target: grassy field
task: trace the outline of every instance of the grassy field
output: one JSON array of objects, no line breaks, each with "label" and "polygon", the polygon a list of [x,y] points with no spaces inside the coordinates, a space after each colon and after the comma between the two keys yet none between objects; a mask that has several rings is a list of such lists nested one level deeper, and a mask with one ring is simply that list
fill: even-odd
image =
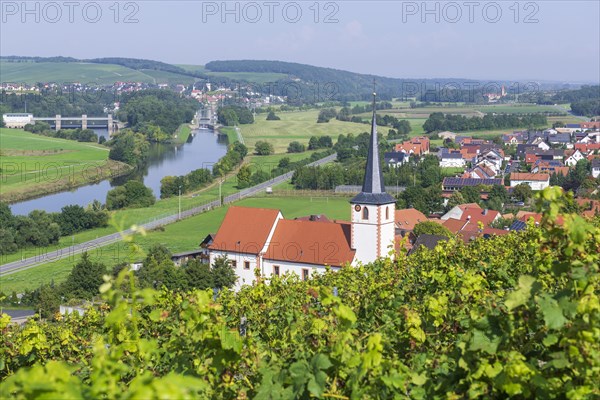
[{"label": "grassy field", "polygon": [[186,143],[191,133],[192,129],[191,129],[189,124],[185,123],[186,124],[181,124],[173,136],[177,136],[174,138],[175,143]]},{"label": "grassy field", "polygon": [[[165,245],[173,252],[180,252],[196,249],[206,235],[217,231],[228,207],[226,206],[183,220],[160,229],[148,232],[146,236],[140,236],[136,237],[136,243],[140,245],[142,252],[133,253],[125,243],[117,243],[89,251],[92,259],[101,261],[111,268],[119,262],[140,260],[144,257],[144,253],[154,244],[160,243]],[[271,197],[267,198],[252,198],[239,201],[234,205],[249,207],[271,208],[280,209],[286,218],[291,218],[313,214],[325,214],[331,219],[348,220],[350,211],[347,198],[334,197],[324,198],[288,198]],[[56,284],[65,279],[74,265],[80,258],[80,254],[71,257],[34,267],[27,270],[6,276],[0,278],[0,291],[5,293],[18,292],[38,287],[41,283],[50,283],[53,279]]]},{"label": "grassy field", "polygon": [[15,129],[0,128],[0,152],[2,156],[0,176],[0,201],[14,201],[56,191],[69,189],[83,184],[108,178],[112,174],[122,173],[129,170],[129,166],[108,159],[109,148],[93,143],[85,143],[69,140],[47,137]]},{"label": "grassy field", "polygon": [[276,153],[282,153],[286,152],[289,143],[293,141],[298,141],[303,144],[307,145],[311,136],[323,136],[327,135],[331,136],[334,142],[340,134],[345,134],[352,133],[356,135],[370,130],[369,125],[349,122],[344,122],[333,119],[326,123],[316,123],[319,110],[311,110],[307,111],[287,112],[280,112],[276,114],[282,119],[278,121],[266,121],[266,115],[262,114],[258,115],[254,124],[246,125],[241,125],[240,129],[247,146],[252,150],[257,141],[267,141],[273,144]]},{"label": "grassy field", "polygon": [[272,82],[282,79],[287,78],[287,74],[280,73],[256,72],[213,72],[208,70],[202,65],[191,65],[181,64],[176,66],[192,72],[199,71],[209,76],[222,77],[238,80],[243,80],[254,83],[261,84]]},{"label": "grassy field", "polygon": [[16,63],[12,62],[0,61],[1,79],[4,82],[13,82],[33,84],[39,82],[79,82],[85,84],[91,83],[104,84],[111,84],[117,81],[134,81],[139,82],[154,83],[155,79],[151,76],[139,71],[117,65],[109,64],[75,63],[41,62],[40,63],[28,62]]}]

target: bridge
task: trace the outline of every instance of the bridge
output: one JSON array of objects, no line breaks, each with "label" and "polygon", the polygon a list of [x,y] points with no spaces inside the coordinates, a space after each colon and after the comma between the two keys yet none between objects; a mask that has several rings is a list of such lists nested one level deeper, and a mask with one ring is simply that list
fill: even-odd
[{"label": "bridge", "polygon": [[50,125],[54,127],[57,131],[63,128],[78,128],[87,129],[91,127],[98,128],[107,128],[110,137],[116,129],[116,121],[113,121],[113,117],[111,113],[104,117],[89,117],[85,114],[80,117],[62,117],[59,113],[54,117],[31,117],[31,122],[41,121],[50,122]]}]

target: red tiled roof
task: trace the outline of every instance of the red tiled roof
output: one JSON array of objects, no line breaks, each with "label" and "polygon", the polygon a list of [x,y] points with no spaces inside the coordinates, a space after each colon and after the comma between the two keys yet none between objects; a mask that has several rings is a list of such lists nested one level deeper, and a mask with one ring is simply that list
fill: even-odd
[{"label": "red tiled roof", "polygon": [[415,225],[420,222],[427,221],[427,217],[419,211],[413,208],[398,210],[395,211],[395,221],[396,225],[399,229],[411,231],[413,230]]},{"label": "red tiled roof", "polygon": [[212,244],[208,248],[212,250],[219,250],[252,254],[258,254],[265,245],[269,234],[275,222],[280,214],[279,210],[273,209],[254,208],[244,207],[236,207],[232,206],[228,210]]},{"label": "red tiled roof", "polygon": [[347,222],[320,222],[296,220],[279,220],[277,226],[264,258],[268,260],[321,265],[327,265],[339,267],[352,262],[356,251],[351,249],[351,224]]},{"label": "red tiled roof", "polygon": [[510,177],[511,183],[514,179],[514,181],[548,181],[549,179],[549,175],[544,173],[532,174],[534,173],[512,173],[511,172]]}]

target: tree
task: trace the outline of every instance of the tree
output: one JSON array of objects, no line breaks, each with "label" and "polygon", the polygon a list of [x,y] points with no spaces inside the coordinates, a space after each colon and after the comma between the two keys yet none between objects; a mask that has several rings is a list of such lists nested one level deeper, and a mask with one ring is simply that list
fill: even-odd
[{"label": "tree", "polygon": [[457,191],[452,194],[448,200],[447,207],[448,211],[449,210],[458,205],[459,205],[467,203],[464,198],[460,191]]},{"label": "tree", "polygon": [[290,143],[287,150],[288,153],[300,153],[305,151],[306,149],[305,145],[297,141],[294,141]]},{"label": "tree", "polygon": [[416,224],[413,230],[413,232],[417,237],[423,234],[439,235],[449,237],[453,236],[452,232],[444,226],[436,222],[432,221],[424,221]]},{"label": "tree", "polygon": [[489,193],[488,197],[488,201],[495,199],[500,203],[504,203],[507,201],[508,197],[508,193],[506,189],[503,185],[493,185],[492,188]]},{"label": "tree", "polygon": [[234,270],[226,256],[222,256],[216,258],[212,266],[213,286],[218,289],[226,288],[230,288],[235,284],[237,280],[237,276]]},{"label": "tree", "polygon": [[267,121],[278,120],[282,119],[276,115],[273,111],[269,111],[269,112],[266,118]]},{"label": "tree", "polygon": [[42,318],[52,318],[55,313],[59,310],[60,304],[60,297],[57,289],[48,285],[42,285],[38,290],[37,307],[37,311],[39,311]]},{"label": "tree", "polygon": [[461,187],[460,191],[466,203],[478,203],[480,200],[480,193],[478,189],[476,187],[472,186],[466,186],[462,188]]},{"label": "tree", "polygon": [[250,186],[251,179],[252,173],[250,167],[246,165],[243,165],[240,169],[236,176],[237,180],[237,187],[240,189],[246,188]]},{"label": "tree", "polygon": [[248,148],[242,143],[237,141],[230,145],[230,150],[231,150],[239,154],[242,159],[245,158],[248,153]]},{"label": "tree", "polygon": [[188,289],[199,289],[203,290],[213,287],[213,281],[212,272],[209,264],[203,263],[197,259],[190,260],[182,266],[185,274]]},{"label": "tree", "polygon": [[171,252],[163,244],[158,244],[152,246],[143,262],[143,266],[137,271],[139,281],[142,286],[147,287],[158,288],[165,287],[171,290],[183,290],[187,289],[187,285],[184,272],[179,268],[175,266],[171,259]]},{"label": "tree", "polygon": [[255,153],[258,155],[269,155],[274,153],[274,149],[272,144],[266,141],[258,141],[255,146]]},{"label": "tree", "polygon": [[135,180],[130,180],[123,185],[111,190],[107,193],[106,204],[107,209],[110,210],[120,209],[125,207],[136,208],[148,207],[154,204],[156,200],[151,189],[145,186],[142,182]]},{"label": "tree", "polygon": [[284,157],[280,159],[278,163],[278,168],[284,169],[288,168],[291,162],[289,157]]},{"label": "tree", "polygon": [[107,274],[107,268],[103,263],[91,261],[87,252],[83,252],[80,261],[74,266],[71,272],[62,286],[62,293],[67,298],[92,299],[95,295],[99,294],[99,288],[103,283],[103,276]]},{"label": "tree", "polygon": [[316,136],[312,136],[309,140],[308,150],[314,150],[320,148],[319,143],[319,138]]},{"label": "tree", "polygon": [[319,147],[320,148],[329,148],[333,147],[333,145],[332,138],[329,136],[321,136],[318,141]]},{"label": "tree", "polygon": [[517,201],[526,202],[532,197],[532,191],[531,187],[527,184],[525,183],[521,183],[513,188],[512,195]]}]

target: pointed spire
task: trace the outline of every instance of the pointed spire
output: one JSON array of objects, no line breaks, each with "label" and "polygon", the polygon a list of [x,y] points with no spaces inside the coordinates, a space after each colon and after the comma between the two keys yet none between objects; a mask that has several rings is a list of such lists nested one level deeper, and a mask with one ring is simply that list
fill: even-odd
[{"label": "pointed spire", "polygon": [[372,108],[373,108],[372,115],[371,133],[364,179],[361,193],[350,202],[354,203],[385,204],[395,202],[394,198],[385,192],[384,182],[383,181],[379,156],[377,127],[376,122],[376,103],[375,80],[374,85]]}]

